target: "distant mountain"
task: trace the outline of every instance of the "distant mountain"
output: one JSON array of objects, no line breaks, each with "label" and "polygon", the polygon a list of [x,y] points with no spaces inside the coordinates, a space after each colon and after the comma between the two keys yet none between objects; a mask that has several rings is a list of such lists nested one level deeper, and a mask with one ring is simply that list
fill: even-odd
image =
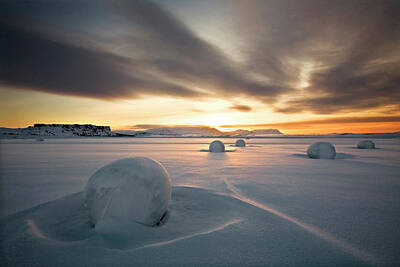
[{"label": "distant mountain", "polygon": [[247,136],[251,134],[251,131],[247,130],[240,129],[238,130],[237,130],[229,132],[230,135],[235,136]]},{"label": "distant mountain", "polygon": [[245,136],[263,136],[278,135],[282,135],[282,133],[277,129],[266,129],[248,130],[244,130],[240,129],[235,131],[229,132],[230,135]]},{"label": "distant mountain", "polygon": [[166,127],[152,128],[140,131],[130,130],[121,130],[113,131],[114,134],[119,135],[142,136],[167,136],[192,137],[215,136],[241,136],[245,137],[250,136],[262,136],[279,135],[283,135],[280,131],[276,129],[262,129],[250,131],[248,130],[239,130],[228,132],[222,132],[215,128],[206,126],[172,126],[170,127]]},{"label": "distant mountain", "polygon": [[307,138],[311,137],[332,138],[400,138],[400,132],[386,133],[337,133],[318,135],[285,135],[277,129],[265,129],[247,130],[241,129],[228,132],[222,132],[215,128],[206,126],[181,126],[159,127],[151,128],[144,130],[121,130],[111,131],[110,126],[99,126],[88,124],[34,124],[34,126],[30,126],[26,128],[4,128],[0,127],[0,138],[16,138],[49,137],[65,137],[88,136],[103,136],[101,137],[116,136],[145,137],[270,137],[297,138]]},{"label": "distant mountain", "polygon": [[111,130],[109,126],[97,126],[89,124],[79,125],[81,124],[34,124],[34,126],[30,126],[26,128],[19,128],[15,129],[5,128],[0,128],[0,135],[3,137],[11,137],[13,136],[18,137],[41,136],[69,137],[78,136],[112,136]]},{"label": "distant mountain", "polygon": [[218,136],[223,134],[222,132],[214,128],[205,126],[179,126],[175,127],[169,127],[155,128],[146,130],[146,132],[151,134],[152,135],[168,135],[189,136]]}]

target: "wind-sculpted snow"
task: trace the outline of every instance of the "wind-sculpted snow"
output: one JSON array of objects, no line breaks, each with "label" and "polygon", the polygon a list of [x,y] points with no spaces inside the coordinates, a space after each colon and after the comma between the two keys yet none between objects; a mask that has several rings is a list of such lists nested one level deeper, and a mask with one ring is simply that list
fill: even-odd
[{"label": "wind-sculpted snow", "polygon": [[[10,265],[27,266],[36,262],[47,266],[52,265],[79,266],[88,261],[98,266],[107,266],[108,249],[112,249],[113,255],[119,266],[129,266],[146,262],[147,257],[157,251],[155,259],[145,265],[184,263],[201,264],[222,265],[227,262],[236,265],[249,265],[253,263],[269,261],[280,263],[300,262],[301,258],[291,255],[294,249],[300,253],[309,253],[319,247],[323,255],[313,256],[315,262],[323,262],[325,256],[332,260],[340,255],[340,263],[361,263],[356,259],[342,255],[319,240],[307,235],[300,229],[289,224],[273,214],[265,213],[252,203],[227,195],[216,194],[207,190],[185,187],[174,187],[171,208],[171,217],[165,225],[154,228],[133,222],[106,220],[101,221],[94,229],[90,227],[85,214],[81,208],[83,198],[82,193],[74,194],[63,198],[8,217],[6,222],[2,221],[3,236],[2,245],[3,253],[9,256],[2,264]],[[191,256],[193,252],[204,250],[209,252],[192,262]],[[301,246],[292,242],[293,238],[305,241]],[[283,243],[278,247],[272,243],[278,240]],[[29,247],[32,243],[36,245],[34,251]],[[322,250],[330,249],[330,256]],[[24,250],[13,250],[20,245]],[[11,231],[17,227],[22,228],[16,232]],[[282,256],[278,258],[274,257],[278,252]],[[242,257],[244,247],[247,252]],[[16,257],[22,252],[24,257]],[[59,258],[64,252],[69,254]],[[35,251],[47,251],[39,254]],[[220,242],[225,239],[222,247]],[[215,248],[210,251],[206,248]],[[267,240],[272,241],[263,244]]]},{"label": "wind-sculpted snow", "polygon": [[[121,138],[47,139],[43,142],[32,140],[2,140],[0,154],[0,179],[2,202],[2,217],[0,221],[0,248],[3,265],[8,266],[233,266],[396,266],[400,260],[400,234],[398,230],[400,211],[400,142],[396,139],[370,139],[380,148],[370,150],[354,149],[356,142],[355,138],[247,139],[246,149],[239,148],[235,153],[198,153],[202,149],[206,149],[212,139],[190,138],[141,139]],[[131,221],[115,220],[112,216],[102,220],[92,228],[89,221],[82,191],[90,176],[101,167],[118,159],[136,156],[151,157],[163,164],[168,172],[173,185],[167,221],[158,227],[150,227]],[[309,144],[326,140],[335,145],[337,155],[335,160],[315,160],[308,158],[305,152]],[[236,139],[220,138],[228,146],[234,146]]]},{"label": "wind-sculpted snow", "polygon": [[307,224],[297,219],[292,217],[269,206],[258,202],[251,199],[241,194],[239,190],[234,186],[226,179],[224,180],[229,190],[231,190],[235,197],[249,204],[275,215],[292,223],[298,226],[314,235],[331,243],[340,248],[345,252],[358,258],[366,263],[378,264],[382,264],[384,262],[374,255],[360,249],[353,245],[330,234],[317,227]]},{"label": "wind-sculpted snow", "polygon": [[[11,216],[11,222],[25,223],[28,227],[26,232],[33,238],[44,239],[65,244],[85,240],[95,246],[99,245],[107,247],[122,249],[130,249],[163,245],[180,240],[221,230],[229,226],[243,221],[240,211],[240,206],[234,207],[237,201],[227,196],[214,194],[205,190],[187,187],[175,187],[171,207],[172,218],[166,224],[159,227],[148,227],[136,222],[110,218],[105,219],[98,223],[95,228],[91,227],[85,210],[82,206],[84,197],[83,193],[73,194],[19,214],[16,218]],[[215,219],[207,220],[208,216]]]}]

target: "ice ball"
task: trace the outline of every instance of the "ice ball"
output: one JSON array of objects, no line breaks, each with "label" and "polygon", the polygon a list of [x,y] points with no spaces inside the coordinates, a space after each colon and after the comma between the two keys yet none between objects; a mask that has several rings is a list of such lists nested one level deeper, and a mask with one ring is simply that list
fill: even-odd
[{"label": "ice ball", "polygon": [[375,149],[375,143],[373,141],[367,140],[362,140],[364,141],[360,141],[357,145],[357,148],[362,149]]},{"label": "ice ball", "polygon": [[327,142],[317,142],[310,145],[307,150],[307,154],[310,158],[319,159],[334,159],[336,155],[336,151],[334,146],[331,143]]},{"label": "ice ball", "polygon": [[165,168],[158,162],[152,159],[144,157],[136,157],[117,160],[97,170],[90,178],[85,188],[85,205],[88,209],[90,222],[95,225],[104,219],[111,218],[134,221],[146,225],[153,226],[159,224],[161,220],[165,217],[171,197],[171,180]]},{"label": "ice ball", "polygon": [[238,147],[245,147],[246,145],[245,141],[241,139],[240,139],[236,141],[235,146]]},{"label": "ice ball", "polygon": [[211,142],[209,146],[209,151],[212,152],[225,152],[225,147],[223,143],[224,142],[218,141],[220,140],[216,140],[212,142]]}]

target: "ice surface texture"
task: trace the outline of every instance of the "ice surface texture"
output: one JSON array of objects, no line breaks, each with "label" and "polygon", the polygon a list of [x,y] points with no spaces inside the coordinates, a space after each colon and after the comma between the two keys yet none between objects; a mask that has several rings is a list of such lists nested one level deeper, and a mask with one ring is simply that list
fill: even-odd
[{"label": "ice surface texture", "polygon": [[327,142],[316,142],[309,146],[307,150],[307,154],[310,158],[321,159],[334,159],[336,156],[336,152],[335,148],[331,143]]},{"label": "ice surface texture", "polygon": [[240,139],[236,141],[235,146],[238,147],[245,147],[246,145],[245,141],[241,139]]},{"label": "ice surface texture", "polygon": [[[200,148],[206,148],[215,138],[122,138],[88,138],[48,139],[44,142],[37,142],[33,139],[16,139],[0,140],[0,174],[3,217],[0,221],[0,236],[1,266],[94,266],[98,267],[121,266],[351,266],[398,266],[400,261],[400,232],[398,228],[400,216],[400,143],[398,138],[372,139],[379,148],[368,151],[354,148],[361,139],[345,137],[335,138],[252,138],[250,143],[245,139],[248,149],[233,153],[199,153]],[[87,209],[83,206],[84,194],[76,193],[83,189],[90,176],[100,168],[116,160],[134,156],[143,156],[157,159],[167,169],[173,184],[169,209],[170,216],[167,223],[160,227],[151,227],[138,223],[107,218],[91,228],[88,222]],[[337,152],[335,160],[311,160],[305,152],[310,144],[322,141],[333,143]],[[219,138],[224,144],[234,144],[238,138]]]},{"label": "ice surface texture", "polygon": [[364,141],[360,141],[357,145],[357,148],[362,149],[375,149],[375,143],[369,140],[362,140]]},{"label": "ice surface texture", "polygon": [[151,226],[156,225],[165,214],[171,198],[171,180],[165,168],[158,161],[143,157],[137,157],[135,158],[127,158],[116,161],[100,169],[93,174],[89,180],[85,188],[85,205],[88,209],[90,222],[95,225],[102,220],[111,217],[121,219],[125,219]]},{"label": "ice surface texture", "polygon": [[209,151],[212,152],[225,152],[225,145],[223,144],[224,143],[218,140],[214,140],[216,141],[211,142],[209,146]]}]

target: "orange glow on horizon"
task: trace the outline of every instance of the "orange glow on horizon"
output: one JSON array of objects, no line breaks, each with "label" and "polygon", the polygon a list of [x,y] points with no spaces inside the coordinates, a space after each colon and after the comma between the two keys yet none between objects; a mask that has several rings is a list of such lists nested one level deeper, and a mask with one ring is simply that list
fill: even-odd
[{"label": "orange glow on horizon", "polygon": [[400,122],[378,122],[348,123],[324,124],[310,124],[300,122],[295,126],[286,126],[278,124],[274,125],[272,124],[267,127],[243,127],[231,125],[231,127],[221,127],[221,131],[231,131],[239,129],[251,130],[260,129],[265,129],[272,128],[280,130],[283,134],[292,135],[316,135],[321,134],[344,133],[385,133],[400,132]]},{"label": "orange glow on horizon", "polygon": [[138,124],[151,124],[163,126],[197,126],[201,125],[212,127],[224,132],[240,129],[249,130],[275,128],[288,135],[305,134],[358,133],[374,133],[396,132],[400,131],[400,112],[387,114],[382,110],[353,113],[351,117],[338,114],[327,116],[323,116],[311,114],[280,114],[255,101],[245,100],[253,109],[249,112],[240,112],[229,108],[233,103],[223,100],[195,101],[156,97],[133,100],[115,101],[109,101],[61,96],[38,92],[29,91],[0,89],[0,94],[5,97],[0,98],[0,127],[15,128],[23,128],[38,123],[51,123],[109,125],[113,130],[132,129]]}]

